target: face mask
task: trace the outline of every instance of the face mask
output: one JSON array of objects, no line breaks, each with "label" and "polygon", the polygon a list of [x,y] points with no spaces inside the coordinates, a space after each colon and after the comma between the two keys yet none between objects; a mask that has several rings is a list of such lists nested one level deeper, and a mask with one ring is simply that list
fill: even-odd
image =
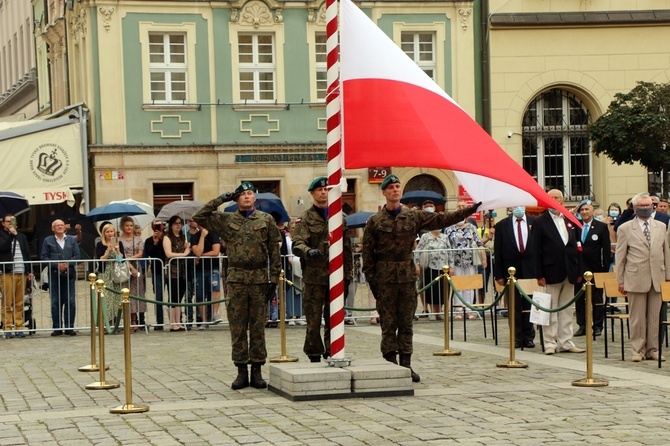
[{"label": "face mask", "polygon": [[435,212],[435,208],[433,207],[427,207],[423,209],[425,210],[424,211],[432,213]]},{"label": "face mask", "polygon": [[649,207],[651,208],[640,208],[636,209],[636,215],[642,218],[647,218],[651,217],[652,211],[653,213],[653,208]]},{"label": "face mask", "polygon": [[615,218],[619,216],[619,211],[615,209],[613,209],[609,211],[609,216]]},{"label": "face mask", "polygon": [[521,207],[517,207],[513,208],[512,212],[515,218],[522,218],[525,214],[525,207],[523,206],[519,206]]},{"label": "face mask", "polygon": [[598,221],[600,221],[604,218],[603,217],[602,215],[598,215],[594,216],[594,219]]},{"label": "face mask", "polygon": [[559,211],[555,209],[551,208],[550,207],[549,212],[555,215],[558,215],[559,213]]}]

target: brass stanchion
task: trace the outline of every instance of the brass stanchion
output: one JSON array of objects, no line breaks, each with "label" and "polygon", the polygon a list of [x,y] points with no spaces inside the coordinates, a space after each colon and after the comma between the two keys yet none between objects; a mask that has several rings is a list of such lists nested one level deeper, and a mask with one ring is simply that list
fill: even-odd
[{"label": "brass stanchion", "polygon": [[585,287],[586,301],[585,303],[586,307],[585,315],[586,323],[586,353],[587,363],[586,378],[571,382],[573,386],[584,387],[599,387],[608,386],[609,382],[606,380],[597,378],[593,378],[593,346],[592,311],[592,289],[593,285],[591,282],[593,278],[593,273],[589,271],[584,273],[584,278],[586,281]]},{"label": "brass stanchion", "polygon": [[95,306],[94,304],[97,299],[97,296],[95,292],[95,282],[97,277],[95,273],[90,273],[88,277],[90,282],[91,290],[90,320],[91,326],[91,360],[90,364],[78,368],[79,371],[86,372],[99,371],[99,367],[96,361],[96,339],[95,310]]},{"label": "brass stanchion", "polygon": [[515,360],[515,315],[516,311],[515,298],[515,286],[516,280],[514,276],[516,272],[515,267],[509,267],[508,270],[509,275],[508,284],[508,306],[509,332],[510,355],[508,363],[498,363],[496,367],[507,368],[528,368],[527,364],[519,362]]},{"label": "brass stanchion", "polygon": [[[99,351],[100,365],[105,364],[104,347],[105,349],[104,339],[105,329],[103,309],[103,297],[104,281],[100,279],[96,281],[96,287],[98,307],[98,331]],[[93,390],[117,388],[121,385],[118,383],[105,381],[105,371],[106,367],[99,367],[100,376],[100,380],[85,386],[86,389]]]},{"label": "brass stanchion", "polygon": [[299,358],[295,357],[286,356],[286,339],[285,316],[285,289],[284,291],[285,273],[283,269],[280,272],[280,277],[278,287],[278,308],[280,316],[280,331],[281,353],[280,357],[271,358],[269,362],[297,362]]},{"label": "brass stanchion", "polygon": [[130,291],[128,288],[123,288],[121,292],[123,300],[122,304],[124,325],[124,347],[125,369],[126,404],[110,409],[110,413],[140,413],[149,411],[149,406],[132,404],[132,376],[131,353],[131,348],[130,331],[131,327],[130,318],[130,299],[129,301]]},{"label": "brass stanchion", "polygon": [[448,277],[449,267],[446,265],[442,267],[443,273],[442,275],[444,295],[444,350],[432,353],[435,356],[456,356],[461,355],[461,351],[455,350],[451,350],[449,344],[450,342],[449,329],[451,310],[451,306],[450,287]]}]

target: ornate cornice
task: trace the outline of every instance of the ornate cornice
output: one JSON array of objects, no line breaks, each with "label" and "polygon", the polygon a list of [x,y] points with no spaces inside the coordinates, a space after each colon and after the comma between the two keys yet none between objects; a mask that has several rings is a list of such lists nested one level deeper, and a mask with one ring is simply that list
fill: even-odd
[{"label": "ornate cornice", "polygon": [[98,10],[102,17],[103,25],[106,30],[109,31],[111,27],[111,17],[114,13],[116,8],[112,7],[99,7]]},{"label": "ornate cornice", "polygon": [[235,22],[245,26],[251,26],[257,29],[263,26],[269,26],[275,23],[283,23],[282,8],[276,8],[274,16],[269,6],[264,2],[257,0],[252,0],[244,5],[238,15],[238,8],[231,8],[231,22]]}]

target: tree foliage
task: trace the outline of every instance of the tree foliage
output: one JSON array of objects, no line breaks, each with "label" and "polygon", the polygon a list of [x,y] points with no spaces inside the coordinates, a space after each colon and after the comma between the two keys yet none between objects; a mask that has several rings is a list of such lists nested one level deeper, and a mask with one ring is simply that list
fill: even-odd
[{"label": "tree foliage", "polygon": [[651,171],[657,172],[670,166],[670,84],[661,84],[645,82],[639,82],[637,86],[627,93],[617,93],[606,112],[590,126],[589,132],[595,154],[604,154],[617,164],[638,162]]}]

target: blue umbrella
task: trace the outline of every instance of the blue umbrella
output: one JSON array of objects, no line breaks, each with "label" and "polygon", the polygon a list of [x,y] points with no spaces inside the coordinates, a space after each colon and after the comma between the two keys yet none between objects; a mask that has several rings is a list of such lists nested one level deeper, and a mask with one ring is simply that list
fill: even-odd
[{"label": "blue umbrella", "polygon": [[432,191],[424,190],[416,190],[405,193],[400,200],[401,203],[406,204],[415,204],[419,206],[423,204],[423,202],[427,200],[431,200],[436,205],[444,204],[447,200],[440,194]]},{"label": "blue umbrella", "polygon": [[29,205],[28,200],[24,197],[18,194],[11,192],[0,192],[0,218],[1,218],[8,214],[11,214],[16,216],[20,214],[29,210]]},{"label": "blue umbrella", "polygon": [[[290,218],[280,198],[272,193],[258,193],[256,196],[256,201],[254,205],[255,209],[272,214],[277,214],[279,217],[278,223],[290,222]],[[234,212],[238,210],[237,204],[233,203],[225,208],[225,212]]]},{"label": "blue umbrella", "polygon": [[345,218],[347,226],[350,229],[361,228],[365,226],[367,221],[370,216],[374,214],[373,212],[362,211],[346,216]]},{"label": "blue umbrella", "polygon": [[93,221],[109,220],[125,216],[139,215],[146,214],[146,211],[135,205],[123,203],[110,203],[110,204],[98,207],[90,211],[86,216],[90,218]]}]

